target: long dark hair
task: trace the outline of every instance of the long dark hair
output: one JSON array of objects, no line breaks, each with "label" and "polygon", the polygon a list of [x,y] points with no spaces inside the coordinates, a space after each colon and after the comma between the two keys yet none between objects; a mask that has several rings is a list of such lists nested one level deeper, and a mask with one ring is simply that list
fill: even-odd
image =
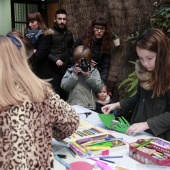
[{"label": "long dark hair", "polygon": [[102,52],[106,52],[110,53],[112,48],[111,30],[107,21],[105,20],[107,19],[102,18],[98,18],[94,20],[93,20],[91,24],[87,30],[81,35],[81,40],[82,38],[83,45],[90,48],[93,44],[94,38],[94,32],[93,30],[95,25],[100,25],[105,27],[105,32],[102,38],[102,46],[101,48]]},{"label": "long dark hair", "polygon": [[[38,23],[39,29],[44,30],[48,29],[47,28],[45,24],[44,20],[42,16],[39,12],[35,11],[36,12],[29,12],[27,16],[27,24],[31,21],[37,21]],[[29,27],[28,24],[27,26]]]},{"label": "long dark hair", "polygon": [[149,86],[152,87],[153,91],[153,93],[152,97],[156,96],[160,96],[160,95],[165,93],[170,87],[170,48],[169,44],[168,39],[164,33],[159,29],[153,28],[149,28],[151,29],[146,30],[137,40],[135,44],[135,50],[137,46],[138,47],[149,51],[154,52],[157,54],[155,64],[155,68],[153,72],[152,77],[149,83]]}]

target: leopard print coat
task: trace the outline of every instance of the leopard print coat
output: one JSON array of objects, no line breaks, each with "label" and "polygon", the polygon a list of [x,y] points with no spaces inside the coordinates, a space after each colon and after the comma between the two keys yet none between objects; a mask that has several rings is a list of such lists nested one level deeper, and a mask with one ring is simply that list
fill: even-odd
[{"label": "leopard print coat", "polygon": [[51,90],[49,88],[47,91],[47,96],[45,101],[40,103],[33,103],[28,100],[19,105],[12,106],[3,110],[0,110],[0,170],[53,170],[53,157],[51,145],[52,137],[52,128],[56,139],[61,140],[71,135],[77,128],[79,124],[79,117],[73,108],[65,102],[59,98],[60,97]]}]

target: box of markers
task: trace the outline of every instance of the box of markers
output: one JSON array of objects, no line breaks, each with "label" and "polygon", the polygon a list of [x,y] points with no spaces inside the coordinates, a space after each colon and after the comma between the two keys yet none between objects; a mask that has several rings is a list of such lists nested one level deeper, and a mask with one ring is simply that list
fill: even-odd
[{"label": "box of markers", "polygon": [[70,145],[68,146],[80,156],[89,155],[95,155],[100,154],[105,151],[114,151],[122,149],[124,149],[126,146],[122,139],[118,139],[113,136],[103,129],[93,125],[87,122],[81,120],[80,123],[79,127],[76,132],[66,139],[65,140],[66,143]]},{"label": "box of markers", "polygon": [[151,138],[149,139],[139,139],[135,142],[129,144],[129,156],[139,162],[143,164],[154,165],[166,166],[170,166],[170,142],[167,141],[160,138]]}]

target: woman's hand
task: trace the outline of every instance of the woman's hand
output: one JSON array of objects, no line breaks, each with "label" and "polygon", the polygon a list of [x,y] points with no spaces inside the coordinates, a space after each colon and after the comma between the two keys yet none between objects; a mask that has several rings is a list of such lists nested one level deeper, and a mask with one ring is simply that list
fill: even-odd
[{"label": "woman's hand", "polygon": [[61,60],[57,60],[56,63],[57,66],[60,67],[64,64],[63,63]]},{"label": "woman's hand", "polygon": [[102,107],[101,109],[104,114],[108,114],[113,110],[120,108],[120,104],[118,101],[117,103],[109,104]]},{"label": "woman's hand", "polygon": [[142,122],[140,123],[136,123],[132,125],[127,129],[126,133],[127,135],[131,135],[135,136],[136,134],[140,132],[144,132],[145,130],[149,129],[148,123],[146,122]]}]

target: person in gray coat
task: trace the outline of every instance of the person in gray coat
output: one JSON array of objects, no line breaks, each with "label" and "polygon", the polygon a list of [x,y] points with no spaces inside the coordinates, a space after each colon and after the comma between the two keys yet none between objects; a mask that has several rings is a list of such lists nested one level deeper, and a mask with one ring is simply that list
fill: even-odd
[{"label": "person in gray coat", "polygon": [[62,88],[68,92],[69,92],[69,96],[67,102],[71,105],[79,105],[89,109],[94,110],[96,107],[95,101],[96,99],[95,93],[98,93],[103,88],[104,84],[101,79],[99,71],[95,68],[94,68],[90,65],[92,56],[90,49],[82,45],[75,48],[74,53],[74,59],[75,65],[68,69],[61,81],[61,88]]},{"label": "person in gray coat", "polygon": [[137,40],[135,44],[136,54],[139,59],[136,63],[135,71],[137,76],[139,80],[139,86],[136,95],[132,97],[113,104],[107,105],[102,108],[102,111],[107,114],[112,110],[119,108],[125,111],[130,110],[134,110],[131,121],[131,126],[127,129],[126,134],[130,135],[131,134],[135,135],[137,133],[145,131],[150,133],[157,137],[163,138],[164,139],[170,141],[170,71],[169,73],[170,67],[170,47],[168,42],[168,38],[166,36],[161,30],[154,28],[150,28],[143,33]]}]

